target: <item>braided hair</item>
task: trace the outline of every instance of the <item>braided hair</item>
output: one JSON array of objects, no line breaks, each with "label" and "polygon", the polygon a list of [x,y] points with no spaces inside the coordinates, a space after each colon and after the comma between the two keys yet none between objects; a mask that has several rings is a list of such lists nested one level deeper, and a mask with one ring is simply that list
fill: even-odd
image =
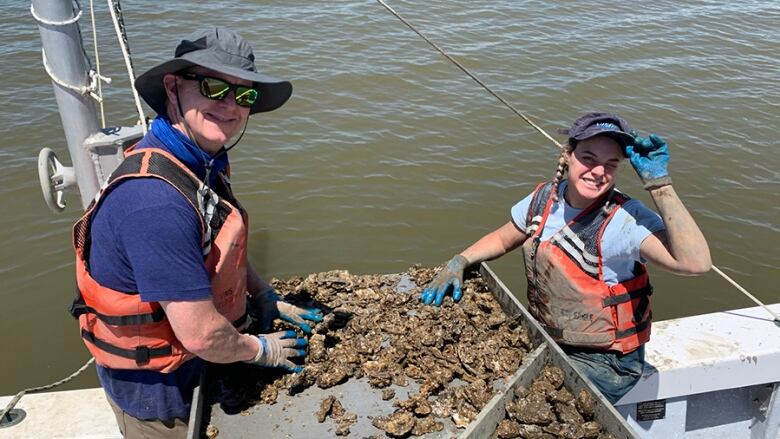
[{"label": "braided hair", "polygon": [[577,141],[571,137],[561,151],[558,161],[558,163],[552,183],[551,195],[554,202],[558,202],[558,188],[560,183],[563,179],[564,175],[568,169],[568,162],[567,157],[576,147]]}]

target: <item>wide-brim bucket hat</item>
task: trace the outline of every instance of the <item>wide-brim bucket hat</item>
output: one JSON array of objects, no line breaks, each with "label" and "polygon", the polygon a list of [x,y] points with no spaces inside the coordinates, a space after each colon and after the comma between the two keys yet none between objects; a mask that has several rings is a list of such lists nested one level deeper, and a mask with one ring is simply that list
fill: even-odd
[{"label": "wide-brim bucket hat", "polygon": [[226,28],[209,27],[194,32],[180,41],[175,50],[174,58],[157,65],[138,77],[135,84],[136,89],[149,106],[159,114],[165,114],[167,97],[163,83],[163,77],[167,74],[175,73],[191,67],[198,66],[232,76],[254,82],[255,87],[259,90],[259,98],[250,109],[250,114],[275,110],[284,104],[292,94],[292,83],[266,75],[258,71],[254,63],[255,59],[252,49],[248,42],[238,34]]},{"label": "wide-brim bucket hat", "polygon": [[626,121],[616,114],[604,112],[592,112],[584,115],[575,120],[569,129],[558,130],[559,133],[568,135],[570,140],[581,141],[599,135],[604,135],[612,138],[617,141],[624,151],[626,146],[633,144],[635,140],[631,133],[631,129]]}]

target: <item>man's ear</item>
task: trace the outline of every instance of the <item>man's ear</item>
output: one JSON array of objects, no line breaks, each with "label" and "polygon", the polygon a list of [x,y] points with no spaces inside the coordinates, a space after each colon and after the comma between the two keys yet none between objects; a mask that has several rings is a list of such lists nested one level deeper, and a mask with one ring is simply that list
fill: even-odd
[{"label": "man's ear", "polygon": [[175,105],[177,101],[178,94],[176,89],[177,85],[177,77],[172,74],[166,74],[163,78],[163,83],[164,87],[167,97],[168,101]]}]

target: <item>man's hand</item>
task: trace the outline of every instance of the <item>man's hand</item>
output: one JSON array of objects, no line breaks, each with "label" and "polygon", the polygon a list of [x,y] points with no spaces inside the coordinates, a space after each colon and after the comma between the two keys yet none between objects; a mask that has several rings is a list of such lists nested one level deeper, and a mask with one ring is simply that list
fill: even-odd
[{"label": "man's hand", "polygon": [[660,137],[651,133],[648,137],[641,137],[635,134],[635,141],[634,145],[626,145],[626,153],[630,161],[643,183],[645,189],[649,190],[671,184],[671,178],[668,172],[669,152],[667,143]]},{"label": "man's hand", "polygon": [[321,322],[323,318],[321,310],[315,308],[307,309],[295,306],[280,300],[279,296],[273,288],[269,288],[255,296],[251,299],[255,308],[259,315],[254,316],[260,320],[262,329],[266,331],[270,330],[272,324],[274,319],[280,318],[298,327],[306,333],[311,334],[312,330],[309,322]]},{"label": "man's hand", "polygon": [[432,304],[435,306],[440,306],[448,289],[452,286],[453,291],[452,296],[454,301],[457,302],[461,299],[464,270],[468,265],[468,260],[459,254],[453,257],[421,294],[421,299],[425,305]]},{"label": "man's hand", "polygon": [[281,367],[291,372],[298,373],[303,372],[303,366],[294,363],[289,359],[298,357],[303,358],[306,354],[305,349],[295,349],[298,348],[304,348],[308,345],[308,341],[304,338],[297,338],[295,331],[282,331],[270,334],[249,335],[257,340],[259,351],[253,359],[244,361],[247,363],[268,367]]}]

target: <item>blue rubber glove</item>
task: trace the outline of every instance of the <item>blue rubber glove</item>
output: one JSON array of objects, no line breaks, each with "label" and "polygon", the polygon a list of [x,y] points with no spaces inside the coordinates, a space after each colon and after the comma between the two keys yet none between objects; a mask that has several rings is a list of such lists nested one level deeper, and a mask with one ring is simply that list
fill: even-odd
[{"label": "blue rubber glove", "polygon": [[421,295],[421,299],[425,305],[432,304],[435,306],[440,306],[446,293],[451,286],[453,291],[452,296],[454,301],[457,302],[462,298],[462,291],[463,277],[465,269],[469,264],[466,258],[458,254],[453,257],[434,279],[424,290]]},{"label": "blue rubber glove", "polygon": [[323,316],[321,310],[314,308],[308,309],[295,306],[281,300],[275,290],[270,287],[263,292],[258,294],[252,299],[255,307],[259,312],[259,319],[261,323],[261,328],[265,331],[270,330],[274,319],[280,318],[298,327],[308,334],[312,333],[311,325],[306,322],[319,322],[323,320]]},{"label": "blue rubber glove", "polygon": [[250,336],[257,340],[259,351],[253,359],[244,362],[266,367],[281,367],[291,372],[298,373],[303,372],[303,366],[294,363],[289,359],[298,357],[301,358],[307,355],[305,349],[295,349],[298,348],[304,348],[308,345],[308,341],[304,338],[297,338],[295,331],[281,331],[276,333]]},{"label": "blue rubber glove", "polygon": [[667,143],[660,137],[651,133],[648,137],[634,136],[635,140],[634,145],[626,145],[626,154],[635,170],[644,184],[644,188],[648,190],[671,184],[671,179],[668,172],[669,152]]}]

